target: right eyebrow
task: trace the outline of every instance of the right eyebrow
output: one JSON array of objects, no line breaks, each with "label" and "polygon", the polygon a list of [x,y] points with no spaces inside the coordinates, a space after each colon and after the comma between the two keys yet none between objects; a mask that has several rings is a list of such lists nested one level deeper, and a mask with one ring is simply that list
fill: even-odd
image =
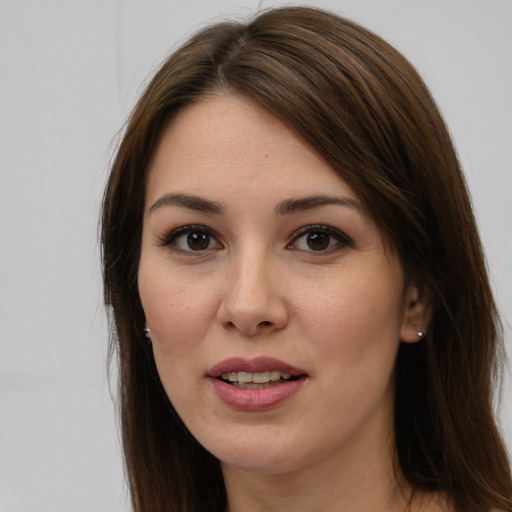
[{"label": "right eyebrow", "polygon": [[220,214],[224,212],[224,208],[220,203],[202,198],[198,196],[178,193],[170,193],[162,196],[153,203],[149,210],[149,214],[160,208],[166,206],[176,206],[201,212],[208,213]]}]

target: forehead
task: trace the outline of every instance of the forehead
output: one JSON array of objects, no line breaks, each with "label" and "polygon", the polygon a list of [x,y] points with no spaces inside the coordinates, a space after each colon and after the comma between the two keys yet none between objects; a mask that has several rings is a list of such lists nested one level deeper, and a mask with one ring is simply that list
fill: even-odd
[{"label": "forehead", "polygon": [[149,168],[146,194],[150,200],[160,193],[172,191],[215,194],[220,199],[245,189],[247,194],[262,191],[287,197],[297,195],[342,193],[355,199],[355,195],[342,178],[289,127],[254,101],[239,95],[228,94],[206,97],[182,110],[164,130]]}]

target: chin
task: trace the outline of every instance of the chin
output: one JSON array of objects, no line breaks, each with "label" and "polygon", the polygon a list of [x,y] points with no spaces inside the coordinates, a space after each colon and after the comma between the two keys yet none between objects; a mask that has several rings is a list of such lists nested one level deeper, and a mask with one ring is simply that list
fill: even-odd
[{"label": "chin", "polygon": [[297,461],[288,460],[282,457],[257,457],[250,458],[250,455],[242,457],[239,454],[219,460],[224,470],[227,466],[234,469],[247,473],[263,475],[272,475],[289,473],[298,468]]},{"label": "chin", "polygon": [[[289,443],[279,440],[274,430],[270,439],[264,439],[255,435],[254,429],[251,433],[236,437],[230,437],[222,443],[212,443],[212,447],[205,446],[213,455],[219,459],[223,467],[227,466],[240,471],[256,474],[282,474],[294,471],[312,462],[313,457],[308,455],[307,447],[302,442],[293,449]],[[302,446],[303,450],[299,451],[297,446]]]}]

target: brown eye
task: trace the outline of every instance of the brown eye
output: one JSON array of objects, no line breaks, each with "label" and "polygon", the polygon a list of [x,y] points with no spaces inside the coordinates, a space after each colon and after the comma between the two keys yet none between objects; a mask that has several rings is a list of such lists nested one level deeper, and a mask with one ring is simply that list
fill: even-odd
[{"label": "brown eye", "polygon": [[349,237],[339,230],[329,226],[317,225],[307,226],[300,229],[293,240],[288,246],[289,249],[305,251],[306,252],[329,252],[342,249],[345,247],[350,247],[354,245],[353,241]]},{"label": "brown eye", "polygon": [[207,251],[215,249],[219,249],[222,247],[215,236],[210,229],[205,226],[187,225],[189,226],[182,226],[172,231],[172,232],[160,241],[161,245],[166,246],[178,251],[191,253]]},{"label": "brown eye", "polygon": [[330,245],[331,240],[331,236],[326,233],[319,232],[315,232],[307,235],[306,242],[309,248],[314,251],[320,251],[328,249]]},{"label": "brown eye", "polygon": [[189,233],[187,236],[187,244],[189,249],[193,251],[200,251],[208,249],[210,245],[211,238],[209,234],[205,233]]}]

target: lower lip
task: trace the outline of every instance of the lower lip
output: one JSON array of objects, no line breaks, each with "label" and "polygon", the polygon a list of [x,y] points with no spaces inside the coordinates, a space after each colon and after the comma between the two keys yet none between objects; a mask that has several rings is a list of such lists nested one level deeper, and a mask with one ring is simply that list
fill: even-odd
[{"label": "lower lip", "polygon": [[299,391],[306,379],[305,376],[292,381],[264,388],[254,389],[244,389],[236,387],[216,378],[210,378],[213,386],[220,399],[229,406],[236,409],[248,411],[258,411],[270,409],[280,404],[294,395]]}]

